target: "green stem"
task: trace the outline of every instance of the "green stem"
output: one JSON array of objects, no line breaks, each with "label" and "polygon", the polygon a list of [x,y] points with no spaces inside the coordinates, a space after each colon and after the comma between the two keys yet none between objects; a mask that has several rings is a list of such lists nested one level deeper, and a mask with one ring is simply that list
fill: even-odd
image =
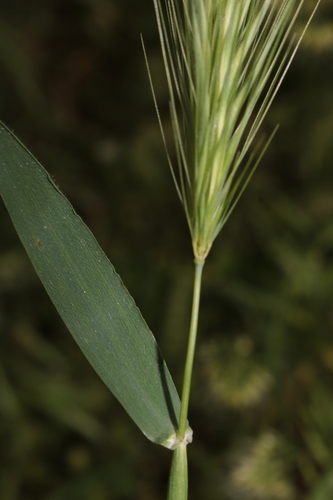
[{"label": "green stem", "polygon": [[180,439],[184,439],[187,426],[187,421],[191,384],[193,365],[197,334],[199,309],[201,290],[202,272],[205,261],[194,260],[195,268],[193,295],[191,319],[188,344],[185,367],[183,384],[181,402],[181,407],[178,434]]},{"label": "green stem", "polygon": [[168,488],[168,493],[167,500],[187,500],[188,496],[188,481],[187,458],[187,446],[185,443],[181,443],[173,452],[172,462],[170,476]]}]

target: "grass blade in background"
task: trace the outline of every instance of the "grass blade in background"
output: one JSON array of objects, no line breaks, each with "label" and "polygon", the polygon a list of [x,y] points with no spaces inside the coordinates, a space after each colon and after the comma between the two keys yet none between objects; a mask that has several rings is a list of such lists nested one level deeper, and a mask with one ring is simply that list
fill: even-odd
[{"label": "grass blade in background", "polygon": [[178,395],[168,370],[160,355],[154,338],[131,297],[90,231],[77,215],[68,201],[59,191],[43,168],[26,149],[4,126],[0,125],[0,191],[17,231],[42,282],[68,328],[95,370],[146,436],[155,442],[171,448],[179,414],[180,404]]}]

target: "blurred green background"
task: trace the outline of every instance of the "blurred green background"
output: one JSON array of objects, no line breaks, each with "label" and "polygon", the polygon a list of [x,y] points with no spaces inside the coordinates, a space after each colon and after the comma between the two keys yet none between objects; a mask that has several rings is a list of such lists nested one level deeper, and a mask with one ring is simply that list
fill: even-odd
[{"label": "blurred green background", "polygon": [[[333,496],[333,103],[333,0],[324,0],[262,129],[268,135],[277,122],[281,127],[229,222],[216,242],[205,268],[199,341],[190,414],[195,442],[189,447],[190,499],[272,500],[330,500]],[[192,279],[192,254],[187,226],[167,165],[152,100],[139,35],[143,34],[167,135],[171,137],[167,93],[152,2],[143,0],[13,0],[0,3],[0,117],[41,161],[96,236],[134,298],[155,335],[178,387],[181,383],[190,308]],[[89,366],[56,313],[27,258],[2,203],[0,209],[0,500],[164,500],[172,453],[147,441]],[[309,0],[304,11],[303,21],[315,3]]]}]

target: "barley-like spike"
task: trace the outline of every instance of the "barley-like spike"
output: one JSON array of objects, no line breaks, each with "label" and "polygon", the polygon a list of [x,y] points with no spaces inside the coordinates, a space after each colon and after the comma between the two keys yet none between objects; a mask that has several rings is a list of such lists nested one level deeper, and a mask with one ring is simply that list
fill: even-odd
[{"label": "barley-like spike", "polygon": [[308,25],[297,39],[292,37],[292,29],[305,0],[154,0],[160,38],[170,96],[170,109],[175,140],[178,166],[174,168],[168,158],[179,195],[183,203],[191,234],[195,257],[200,260],[208,254],[214,240],[228,219],[267,147],[271,138],[265,144],[261,150],[249,155],[252,144],[288,69]]}]

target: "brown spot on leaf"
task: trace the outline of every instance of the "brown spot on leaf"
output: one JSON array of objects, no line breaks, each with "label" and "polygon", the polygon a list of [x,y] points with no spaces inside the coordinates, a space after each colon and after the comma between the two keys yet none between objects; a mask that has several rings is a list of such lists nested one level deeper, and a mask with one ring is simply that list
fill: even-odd
[{"label": "brown spot on leaf", "polygon": [[41,250],[41,252],[44,248],[44,246],[40,239],[38,237],[34,237],[34,241],[39,250]]}]

